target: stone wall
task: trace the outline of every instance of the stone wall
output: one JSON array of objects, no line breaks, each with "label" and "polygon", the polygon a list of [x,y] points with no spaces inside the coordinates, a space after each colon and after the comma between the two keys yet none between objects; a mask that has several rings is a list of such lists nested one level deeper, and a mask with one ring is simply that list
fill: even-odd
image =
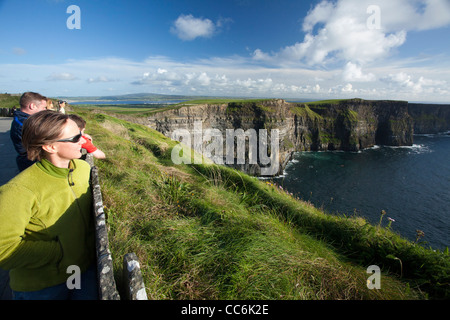
[{"label": "stone wall", "polygon": [[13,117],[13,115],[14,109],[10,108],[0,108],[0,117]]},{"label": "stone wall", "polygon": [[93,196],[93,209],[96,237],[97,274],[99,290],[99,300],[147,300],[144,281],[141,274],[140,265],[137,256],[133,253],[126,254],[123,259],[124,268],[123,273],[123,286],[125,293],[123,297],[120,297],[115,280],[111,253],[109,248],[108,231],[106,218],[104,210],[101,191],[99,182],[98,169],[94,164],[92,155],[88,154],[85,159],[91,166],[91,185]]}]

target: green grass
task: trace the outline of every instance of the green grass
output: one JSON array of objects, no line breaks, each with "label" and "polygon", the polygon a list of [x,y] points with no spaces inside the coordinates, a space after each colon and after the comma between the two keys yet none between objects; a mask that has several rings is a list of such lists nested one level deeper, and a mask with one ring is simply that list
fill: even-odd
[{"label": "green grass", "polygon": [[322,100],[310,102],[306,102],[305,104],[310,105],[314,105],[314,106],[318,105],[327,104],[338,104],[342,102],[349,100],[347,99],[332,99],[328,100]]},{"label": "green grass", "polygon": [[81,104],[73,106],[76,110],[82,109],[93,112],[101,112],[118,115],[128,115],[136,117],[146,117],[155,113],[169,110],[178,109],[182,107],[188,107],[201,104],[218,104],[239,103],[241,104],[256,103],[268,100],[266,99],[254,99],[242,100],[219,98],[215,99],[211,98],[212,99],[201,99],[191,100],[175,104],[163,104],[141,105],[137,104],[135,105],[131,104],[127,105],[101,104]]},{"label": "green grass", "polygon": [[102,112],[122,116],[131,116],[139,118],[143,118],[151,115],[160,112],[204,104],[229,104],[230,111],[239,111],[239,109],[244,109],[254,105],[255,106],[260,109],[267,112],[272,112],[276,111],[272,107],[265,106],[263,102],[267,101],[272,99],[244,99],[210,98],[205,98],[203,99],[199,99],[191,100],[175,104],[163,104],[145,105],[133,104],[125,105],[103,104],[84,104],[74,105],[73,107],[78,110],[83,109],[92,112]]},{"label": "green grass", "polygon": [[322,121],[323,119],[323,117],[309,108],[309,106],[305,104],[302,104],[298,105],[291,107],[291,111],[295,114],[299,116],[308,118],[314,121]]},{"label": "green grass", "polygon": [[202,104],[222,104],[235,103],[239,104],[246,103],[256,103],[269,100],[270,99],[246,99],[226,98],[207,98],[203,99],[197,99],[179,103],[176,105],[181,106],[188,106]]},{"label": "green grass", "polygon": [[[174,165],[171,160],[171,150],[177,143],[146,127],[82,108],[74,109],[88,121],[86,132],[93,136],[95,144],[107,154],[107,160],[94,160],[99,169],[103,199],[110,229],[109,236],[117,283],[121,284],[122,256],[129,252],[135,252],[139,258],[149,299],[402,299],[449,298],[449,252],[436,252],[405,240],[386,228],[372,225],[362,218],[329,215],[311,205],[294,197],[268,181],[262,181],[226,167],[213,165]],[[382,271],[382,290],[369,290],[365,284],[369,275],[365,270],[372,264],[379,265]]]},{"label": "green grass", "polygon": [[112,105],[104,104],[81,104],[79,105],[73,106],[76,110],[83,109],[92,112],[102,112],[111,114],[122,115],[131,115],[137,117],[145,117],[152,113],[156,111],[163,111],[168,109],[173,108],[174,105],[159,104],[143,105],[138,104],[134,105],[133,104],[127,105],[118,105],[110,104]]},{"label": "green grass", "polygon": [[4,94],[0,94],[0,108],[11,108],[15,107],[18,109],[20,108],[19,99],[20,101],[20,96],[16,95]]}]

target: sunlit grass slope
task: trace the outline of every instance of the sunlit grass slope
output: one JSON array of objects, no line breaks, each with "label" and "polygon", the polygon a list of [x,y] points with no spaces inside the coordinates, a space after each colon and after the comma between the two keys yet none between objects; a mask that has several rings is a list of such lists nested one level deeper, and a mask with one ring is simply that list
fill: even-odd
[{"label": "sunlit grass slope", "polygon": [[14,108],[12,107],[20,108],[20,106],[19,102],[20,96],[7,94],[0,94],[0,108]]},{"label": "sunlit grass slope", "polygon": [[[122,257],[129,252],[135,252],[139,257],[148,297],[152,299],[417,299],[450,297],[448,288],[450,264],[448,253],[433,251],[407,241],[387,229],[372,225],[362,218],[340,217],[326,214],[306,202],[300,201],[268,181],[262,181],[226,167],[208,164],[196,165],[174,165],[171,159],[172,148],[178,143],[144,126],[124,121],[108,115],[75,108],[74,112],[84,117],[88,123],[86,131],[93,136],[95,142],[107,155],[107,160],[97,160],[104,203],[110,229],[109,236],[117,280],[121,283]],[[367,280],[370,275],[366,270],[369,265],[378,265],[381,269],[381,289],[368,289]]]}]

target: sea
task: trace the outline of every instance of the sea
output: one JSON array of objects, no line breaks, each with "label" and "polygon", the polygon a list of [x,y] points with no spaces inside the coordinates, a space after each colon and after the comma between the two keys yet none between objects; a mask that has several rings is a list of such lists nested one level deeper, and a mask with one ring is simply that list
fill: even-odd
[{"label": "sea", "polygon": [[128,105],[132,106],[141,105],[150,105],[171,104],[175,104],[187,101],[188,100],[160,100],[156,101],[152,100],[94,100],[90,101],[88,100],[86,101],[74,101],[69,103],[72,105],[120,105],[124,106]]},{"label": "sea", "polygon": [[386,212],[381,223],[385,227],[391,222],[390,228],[408,240],[415,241],[419,229],[426,235],[419,240],[422,246],[436,250],[445,250],[450,244],[450,133],[427,135],[414,135],[414,142],[412,146],[393,147],[377,146],[356,152],[331,151],[317,152],[301,152],[295,153],[292,160],[285,169],[283,175],[274,179],[276,183],[302,200],[308,201],[331,214],[363,217],[374,225],[379,223],[382,209]]}]

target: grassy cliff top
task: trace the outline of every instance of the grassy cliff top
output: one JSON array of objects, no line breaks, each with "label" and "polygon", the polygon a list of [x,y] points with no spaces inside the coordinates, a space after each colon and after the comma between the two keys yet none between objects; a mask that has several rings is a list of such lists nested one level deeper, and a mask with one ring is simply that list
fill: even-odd
[{"label": "grassy cliff top", "polygon": [[[132,123],[98,112],[92,112],[83,108],[74,108],[74,112],[88,120],[86,132],[93,136],[95,144],[107,154],[107,160],[95,160],[99,172],[105,210],[110,228],[109,237],[116,275],[120,284],[123,254],[134,251],[139,258],[149,299],[413,299],[450,297],[448,288],[450,264],[448,252],[437,252],[407,241],[388,229],[372,225],[362,218],[329,215],[286,192],[268,180],[263,181],[226,167],[209,164],[175,165],[170,158],[176,142],[145,126]],[[381,269],[381,289],[367,289],[367,267],[377,264]]]},{"label": "grassy cliff top", "polygon": [[97,110],[114,114],[123,115],[127,115],[135,117],[146,117],[156,113],[172,110],[179,109],[183,107],[191,107],[201,105],[243,104],[248,104],[255,103],[260,104],[266,101],[269,101],[273,99],[240,99],[214,98],[208,99],[200,99],[190,100],[174,104],[160,104],[156,103],[151,105],[133,104],[125,105],[103,104],[94,105],[96,104],[77,105],[77,108],[83,108],[87,110]]},{"label": "grassy cliff top", "polygon": [[[202,105],[227,105],[227,113],[243,114],[247,113],[252,115],[256,112],[260,112],[268,114],[275,114],[283,108],[279,106],[289,106],[290,111],[295,114],[312,118],[321,117],[312,110],[325,110],[331,107],[338,106],[344,106],[359,103],[365,103],[370,104],[380,102],[383,100],[365,100],[357,98],[349,99],[343,99],[323,100],[307,102],[290,102],[279,99],[249,99],[227,98],[205,98],[201,99],[190,100],[174,104],[165,104],[143,105],[134,104],[126,105],[109,105],[105,104],[99,105],[78,105],[77,108],[84,108],[87,110],[98,110],[118,115],[130,116],[140,118],[151,117],[157,113]],[[389,101],[393,103],[408,103],[405,101]]]},{"label": "grassy cliff top", "polygon": [[0,108],[14,108],[12,107],[20,108],[19,102],[20,98],[20,95],[2,94],[0,94]]}]

